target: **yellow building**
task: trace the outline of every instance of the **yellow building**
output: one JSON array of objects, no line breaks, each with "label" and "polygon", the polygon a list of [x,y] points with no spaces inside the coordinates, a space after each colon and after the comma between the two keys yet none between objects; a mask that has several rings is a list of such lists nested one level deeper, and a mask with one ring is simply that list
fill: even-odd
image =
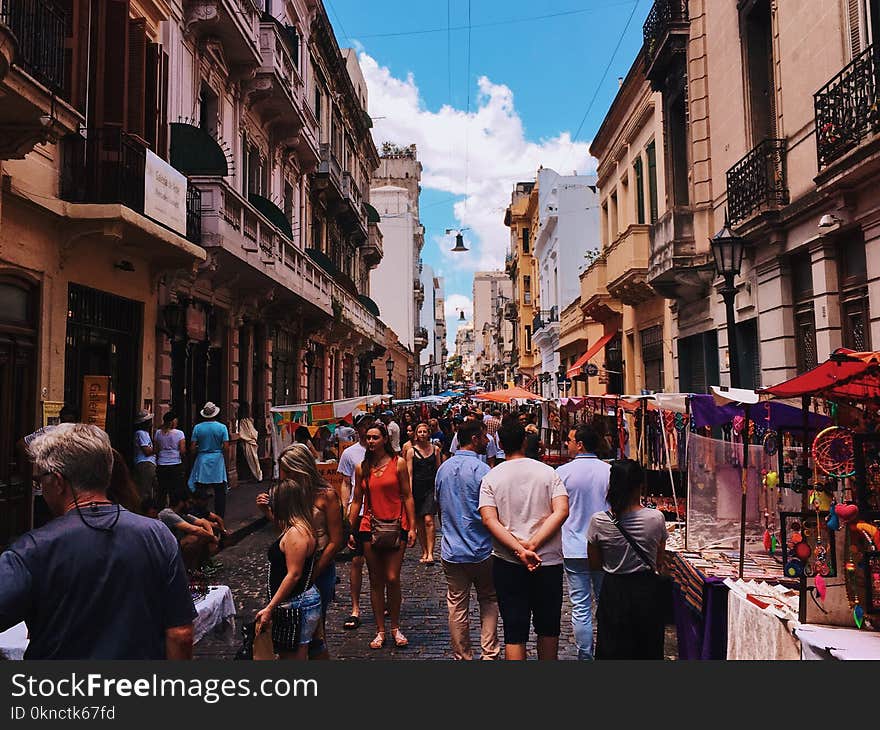
[{"label": "yellow building", "polygon": [[604,335],[608,340],[604,347],[604,358],[598,352],[595,359],[604,363],[604,374],[599,372],[608,393],[670,392],[674,390],[672,333],[672,316],[668,301],[657,294],[647,281],[651,252],[651,226],[666,213],[662,167],[657,164],[658,153],[663,147],[660,95],[651,91],[643,71],[642,55],[636,59],[591,145],[591,152],[598,160],[598,185],[601,204],[600,219],[602,249],[600,255],[582,275],[581,312],[603,325]]},{"label": "yellow building", "polygon": [[532,254],[532,235],[537,227],[537,211],[538,187],[535,182],[518,182],[511,196],[511,203],[505,214],[504,223],[510,230],[510,248],[506,257],[506,270],[513,283],[513,301],[509,303],[506,315],[514,324],[514,347],[512,360],[515,384],[524,385],[531,381],[540,365],[532,339],[532,324],[537,304],[538,283],[534,256]]}]

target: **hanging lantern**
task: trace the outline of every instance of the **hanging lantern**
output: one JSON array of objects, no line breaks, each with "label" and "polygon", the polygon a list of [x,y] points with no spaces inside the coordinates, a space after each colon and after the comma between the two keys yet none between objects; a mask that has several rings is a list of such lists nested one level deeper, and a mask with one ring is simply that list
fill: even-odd
[{"label": "hanging lantern", "polygon": [[454,248],[450,250],[453,252],[465,252],[469,250],[464,244],[462,232],[456,233],[456,242]]}]

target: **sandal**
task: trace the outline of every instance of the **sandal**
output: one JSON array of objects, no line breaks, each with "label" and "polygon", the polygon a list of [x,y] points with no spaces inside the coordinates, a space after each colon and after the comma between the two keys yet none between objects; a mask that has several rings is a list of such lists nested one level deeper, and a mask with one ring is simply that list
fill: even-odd
[{"label": "sandal", "polygon": [[379,631],[375,638],[370,642],[369,647],[372,649],[379,649],[384,647],[385,643],[385,636],[384,632]]},{"label": "sandal", "polygon": [[344,622],[343,627],[346,630],[352,630],[356,629],[361,625],[361,621],[358,615],[352,615]]},{"label": "sandal", "polygon": [[409,643],[405,635],[401,632],[399,628],[392,629],[392,633],[394,640],[395,646],[399,648],[407,647]]}]

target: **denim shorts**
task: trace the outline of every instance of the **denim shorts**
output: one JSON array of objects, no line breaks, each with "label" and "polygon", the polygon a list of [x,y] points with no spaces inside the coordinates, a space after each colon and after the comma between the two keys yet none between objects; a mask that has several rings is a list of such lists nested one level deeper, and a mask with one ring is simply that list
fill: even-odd
[{"label": "denim shorts", "polygon": [[319,623],[322,614],[320,593],[314,585],[304,592],[279,605],[273,614],[272,621],[272,637],[275,651],[295,651],[300,646],[309,644]]}]

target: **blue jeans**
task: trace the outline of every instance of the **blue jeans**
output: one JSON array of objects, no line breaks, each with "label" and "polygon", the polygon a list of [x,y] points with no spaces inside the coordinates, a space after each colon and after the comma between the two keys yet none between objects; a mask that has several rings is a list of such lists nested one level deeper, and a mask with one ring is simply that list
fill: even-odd
[{"label": "blue jeans", "polygon": [[587,558],[564,558],[564,568],[568,584],[570,599],[572,606],[572,624],[579,660],[593,660],[593,614],[592,603],[594,595],[598,597],[602,579],[602,571],[590,571]]}]

